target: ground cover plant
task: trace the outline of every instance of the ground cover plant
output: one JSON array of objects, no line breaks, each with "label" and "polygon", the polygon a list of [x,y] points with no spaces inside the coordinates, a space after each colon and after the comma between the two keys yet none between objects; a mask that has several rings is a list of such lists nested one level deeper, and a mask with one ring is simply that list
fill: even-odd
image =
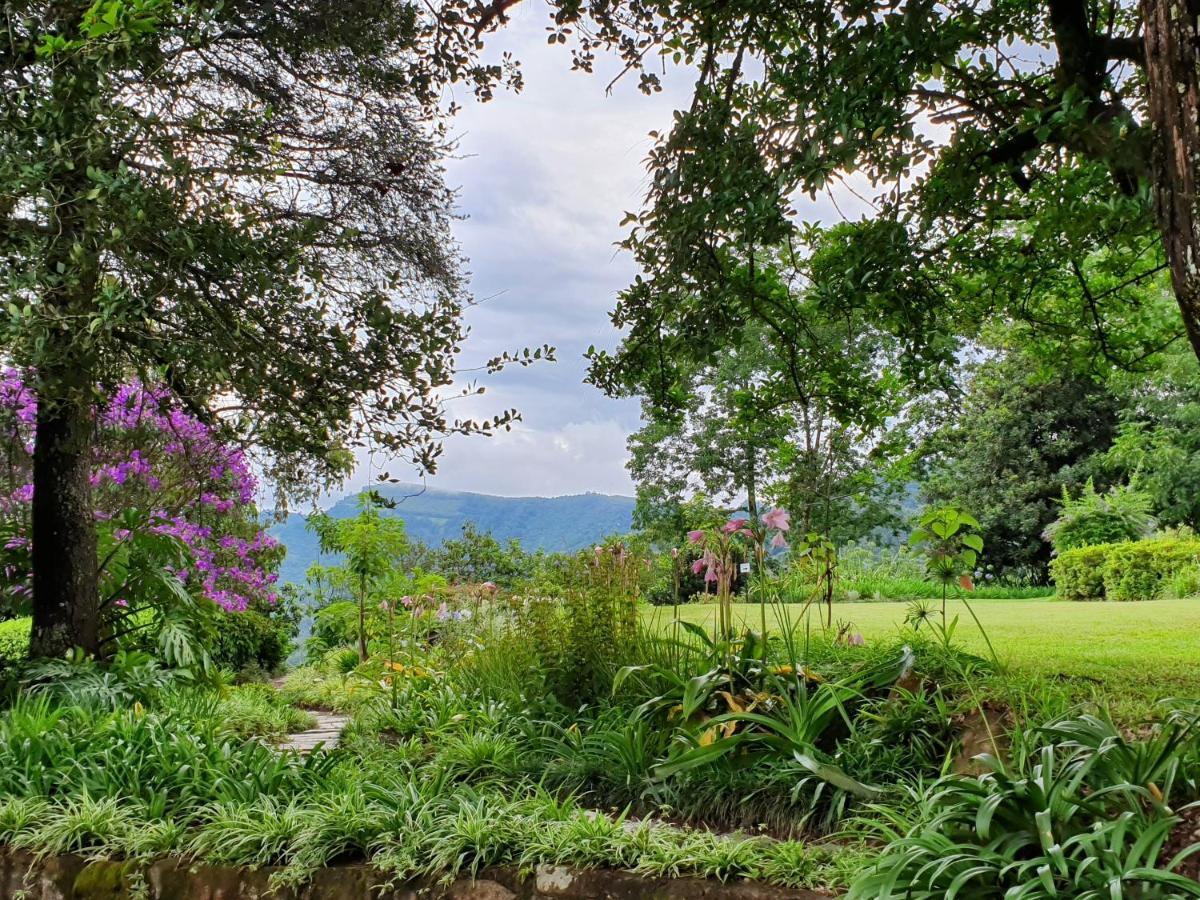
[{"label": "ground cover plant", "polygon": [[[1173,678],[1181,696],[1197,690],[1186,639],[1172,646],[1169,635],[1200,612],[1191,598],[1132,604],[977,599],[975,619],[950,595],[944,625],[939,604],[845,603],[798,605],[771,598],[654,607],[639,600],[647,560],[621,541],[584,552],[555,573],[545,592],[506,592],[490,584],[452,586],[413,570],[389,584],[414,593],[390,597],[382,578],[361,596],[325,595],[305,664],[275,685],[204,679],[131,648],[104,665],[82,657],[18,666],[0,730],[0,843],[41,853],[73,852],[140,859],[169,855],[218,863],[281,866],[277,881],[301,882],[320,865],[361,860],[396,878],[474,873],[487,866],[556,863],[617,867],[650,874],[746,878],[867,896],[996,896],[1035,877],[1039,897],[1119,883],[1133,896],[1156,896],[1185,882],[1190,845],[1177,847],[1179,824],[1200,796],[1200,761],[1194,708],[1157,702]],[[773,515],[763,536],[737,519],[708,537],[700,570],[728,568],[736,541],[787,544],[788,518]],[[338,710],[350,718],[339,745],[304,756],[274,746],[284,734],[309,727],[313,710]],[[1119,616],[1107,626],[1145,642],[1125,641],[1123,664],[1093,654],[1105,612]],[[985,808],[991,830],[972,830]],[[1046,823],[1064,849],[1044,841]]]}]

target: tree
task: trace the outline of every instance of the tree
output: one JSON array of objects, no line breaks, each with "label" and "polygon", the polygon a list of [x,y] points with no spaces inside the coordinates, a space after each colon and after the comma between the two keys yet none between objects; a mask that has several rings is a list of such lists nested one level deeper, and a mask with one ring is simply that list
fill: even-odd
[{"label": "tree", "polygon": [[522,548],[518,540],[514,538],[503,544],[489,532],[480,532],[471,521],[462,525],[460,538],[445,541],[439,546],[430,550],[424,566],[448,579],[452,584],[477,584],[489,582],[510,589],[517,580],[528,574],[530,557]]},{"label": "tree", "polygon": [[956,502],[976,511],[988,546],[987,563],[1000,572],[1043,579],[1050,559],[1050,547],[1040,536],[1056,517],[1064,489],[1076,493],[1093,476],[1103,477],[1104,456],[1116,432],[1119,400],[1105,384],[1067,371],[1046,372],[1029,353],[1013,352],[994,356],[978,365],[969,379],[961,404],[948,406],[949,420],[926,437],[923,448],[926,477],[921,487],[925,499],[938,504]]},{"label": "tree", "polygon": [[403,519],[382,515],[380,508],[384,503],[375,491],[363,491],[358,498],[359,514],[351,519],[335,519],[324,513],[310,517],[307,526],[319,536],[321,553],[339,554],[344,561],[332,566],[312,565],[308,576],[310,581],[327,584],[332,590],[348,593],[357,604],[359,655],[364,662],[368,659],[367,620],[367,604],[381,599],[394,602],[396,598],[380,597],[379,591],[390,583],[409,545]]},{"label": "tree", "polygon": [[1186,526],[1200,530],[1200,367],[1190,353],[1178,351],[1168,355],[1161,369],[1141,378],[1118,378],[1114,389],[1121,398],[1120,420],[1116,437],[1105,459],[1106,468],[1132,481],[1135,486],[1149,495],[1155,519],[1164,526]]},{"label": "tree", "polygon": [[[96,508],[90,513],[98,529],[98,556],[92,561],[100,588],[98,602],[99,654],[106,656],[144,635],[151,635],[164,659],[188,666],[196,660],[192,649],[207,620],[205,612],[243,614],[248,608],[266,612],[277,605],[275,568],[284,550],[264,531],[251,501],[257,485],[245,454],[174,403],[166,389],[132,382],[118,387],[98,409],[92,423],[94,437],[88,477]],[[3,444],[0,505],[0,618],[28,615],[32,583],[31,524],[33,431],[38,419],[37,401],[19,373],[9,369],[0,376],[0,440]]]},{"label": "tree", "polygon": [[451,201],[438,165],[444,142],[435,107],[446,79],[468,80],[485,96],[504,68],[474,63],[472,44],[441,35],[444,24],[401,2],[138,0],[28,0],[5,5],[0,40],[0,290],[4,355],[33,374],[38,416],[33,462],[34,654],[52,655],[76,644],[94,653],[100,642],[91,474],[95,397],[133,374],[165,385],[193,415],[263,449],[265,467],[287,493],[309,477],[338,478],[349,463],[349,446],[367,439],[433,467],[442,435],[508,424],[512,412],[483,424],[449,420],[437,392],[451,381],[463,332],[458,259],[447,228]]},{"label": "tree", "polygon": [[770,349],[757,331],[712,366],[695,369],[686,385],[686,398],[678,409],[664,409],[651,402],[642,403],[646,426],[629,440],[631,459],[629,466],[639,490],[639,500],[653,493],[658,502],[679,504],[698,490],[727,505],[744,501],[751,516],[757,519],[760,500],[766,484],[776,476],[772,455],[794,425],[784,404],[776,401],[770,380],[773,373],[767,359]]},{"label": "tree", "polygon": [[770,325],[744,322],[724,353],[707,361],[695,342],[651,343],[636,351],[630,338],[625,352],[656,355],[655,372],[673,371],[673,383],[617,378],[603,383],[613,392],[644,392],[643,417],[648,424],[630,439],[630,469],[639,490],[639,510],[653,503],[677,505],[697,488],[726,503],[745,503],[752,520],[757,521],[762,504],[769,499],[789,509],[797,518],[797,530],[837,534],[839,540],[858,536],[889,519],[881,500],[888,494],[887,463],[896,452],[903,404],[900,380],[891,371],[901,356],[890,335],[854,313],[824,316],[802,288],[794,288],[793,258],[784,251],[769,265],[745,266],[743,294],[753,288],[787,311],[790,324],[808,318],[786,342]]},{"label": "tree", "polygon": [[[1197,176],[1200,171],[1200,70],[1194,53],[1199,27],[1193,6],[1162,0],[1102,4],[1083,0],[1020,0],[1008,4],[903,0],[891,4],[772,2],[698,5],[679,0],[618,0],[609,4],[555,4],[555,37],[576,39],[576,65],[587,69],[603,50],[616,51],[648,92],[658,87],[657,66],[669,59],[698,72],[690,105],[678,111],[650,154],[651,184],[644,210],[631,214],[628,243],[643,271],[619,302],[613,319],[629,333],[620,353],[593,361],[596,378],[658,379],[652,349],[698,337],[715,354],[742,322],[765,321],[789,341],[797,332],[784,309],[762,294],[729,291],[736,272],[766,249],[794,240],[813,246],[815,283],[827,310],[855,308],[896,333],[911,358],[923,365],[952,358],[954,337],[974,334],[984,321],[1022,321],[1085,363],[1090,353],[1133,366],[1184,332],[1200,355],[1200,275],[1189,261],[1200,258]],[[851,173],[877,191],[872,217],[844,229],[835,247],[795,223],[794,199],[823,190]],[[1153,301],[1168,273],[1178,312],[1164,321]]]}]

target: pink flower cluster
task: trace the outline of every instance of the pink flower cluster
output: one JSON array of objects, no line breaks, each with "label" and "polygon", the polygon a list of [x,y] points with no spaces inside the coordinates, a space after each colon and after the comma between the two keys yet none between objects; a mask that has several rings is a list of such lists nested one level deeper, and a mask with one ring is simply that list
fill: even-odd
[{"label": "pink flower cluster", "polygon": [[[727,543],[733,538],[738,536],[756,539],[756,535],[747,518],[733,518],[718,528],[714,536],[721,547],[716,551],[706,546],[701,556],[691,565],[694,574],[704,573],[706,582],[717,582],[725,573]],[[788,546],[785,535],[790,528],[790,515],[786,509],[778,508],[769,511],[760,518],[764,532],[772,534],[767,546],[785,550]],[[710,542],[708,533],[703,530],[692,530],[686,535],[689,543],[700,547]]]},{"label": "pink flower cluster", "polygon": [[[96,456],[91,478],[97,521],[109,521],[127,509],[145,510],[148,531],[175,537],[186,547],[191,564],[175,573],[184,583],[229,611],[243,611],[255,598],[273,603],[276,599],[271,561],[278,555],[278,544],[260,528],[252,505],[258,484],[242,450],[225,444],[209,425],[179,407],[165,388],[132,381],[120,386],[97,412]],[[9,368],[0,375],[0,439],[7,443],[7,476],[0,483],[12,486],[0,492],[0,522],[17,535],[4,546],[12,558],[28,559],[27,528],[32,497],[31,460],[37,403],[20,372]],[[29,573],[9,559],[3,574],[9,590],[28,589]],[[114,531],[117,540],[130,540],[128,531]]]}]

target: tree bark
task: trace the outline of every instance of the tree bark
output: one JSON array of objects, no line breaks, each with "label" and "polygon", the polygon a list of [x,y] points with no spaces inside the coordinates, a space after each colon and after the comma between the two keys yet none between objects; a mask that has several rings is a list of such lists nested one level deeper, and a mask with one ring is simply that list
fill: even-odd
[{"label": "tree bark", "polygon": [[1155,211],[1172,279],[1173,288],[1193,350],[1200,358],[1200,210],[1196,188],[1200,185],[1200,0],[1140,0],[1145,48],[1149,117],[1153,132],[1152,170]]},{"label": "tree bark", "polygon": [[39,397],[33,465],[32,538],[33,588],[33,626],[30,649],[32,658],[60,656],[76,646],[93,655],[100,652],[100,618],[97,569],[97,544],[90,481],[93,439],[90,391],[75,378],[77,388],[59,400]]}]

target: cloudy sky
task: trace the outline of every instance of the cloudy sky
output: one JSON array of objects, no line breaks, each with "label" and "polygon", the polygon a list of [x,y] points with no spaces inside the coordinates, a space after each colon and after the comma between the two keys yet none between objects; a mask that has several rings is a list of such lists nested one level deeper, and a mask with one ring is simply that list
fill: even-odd
[{"label": "cloudy sky", "polygon": [[[647,181],[643,162],[652,144],[647,132],[668,127],[672,110],[689,102],[691,81],[686,71],[666,72],[663,91],[649,98],[639,92],[633,76],[619,82],[607,96],[605,89],[616,70],[608,60],[591,75],[571,71],[569,50],[546,45],[546,7],[535,0],[515,6],[511,25],[496,36],[488,51],[510,50],[522,63],[526,88],[519,94],[499,92],[491,102],[479,105],[468,96],[455,97],[465,107],[455,121],[460,150],[448,168],[449,182],[458,189],[462,219],[455,233],[469,264],[472,292],[481,302],[466,315],[472,330],[462,364],[471,367],[506,350],[549,343],[557,348],[558,361],[481,379],[486,395],[452,402],[454,415],[483,417],[515,406],[524,418],[512,431],[492,438],[450,439],[437,474],[427,479],[429,486],[516,496],[594,492],[632,494],[634,489],[625,468],[627,435],[639,427],[637,402],[611,400],[583,382],[586,366],[582,355],[590,344],[613,348],[620,337],[607,319],[617,294],[636,274],[631,260],[613,246],[625,235],[619,223],[625,211],[640,208]],[[359,487],[383,470],[408,479],[404,468],[380,460],[361,466],[350,487]],[[805,219],[828,218],[833,208],[827,197],[800,209]]]}]

